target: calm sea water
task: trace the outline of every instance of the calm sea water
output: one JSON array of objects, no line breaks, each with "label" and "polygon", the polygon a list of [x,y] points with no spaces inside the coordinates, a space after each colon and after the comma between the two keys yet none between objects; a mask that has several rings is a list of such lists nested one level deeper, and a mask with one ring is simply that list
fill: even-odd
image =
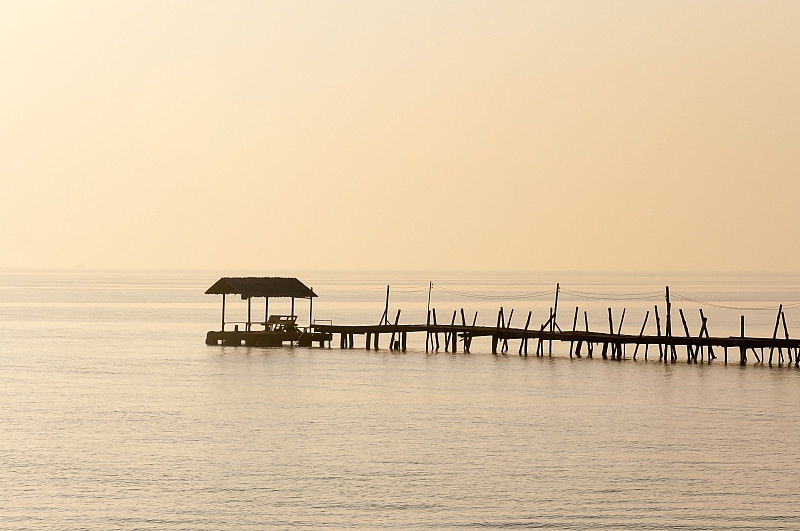
[{"label": "calm sea water", "polygon": [[[413,337],[407,352],[326,349],[206,347],[205,331],[219,328],[220,298],[202,294],[220,275],[212,273],[77,272],[0,272],[0,527],[7,529],[255,529],[306,528],[800,529],[796,492],[800,470],[800,371],[791,367],[686,364],[659,364],[651,349],[650,360],[570,359],[561,344],[547,358],[517,357],[515,342],[506,356],[491,356],[489,339],[475,340],[471,353],[424,353],[424,336]],[[713,335],[738,335],[739,314],[747,314],[748,335],[772,335],[778,303],[786,303],[789,332],[800,333],[800,276],[702,276],[338,273],[305,272],[299,276],[321,296],[314,302],[314,317],[341,323],[377,323],[384,309],[385,285],[391,282],[390,315],[402,308],[401,322],[425,321],[429,281],[433,281],[432,302],[441,321],[449,322],[453,311],[463,307],[470,319],[478,311],[478,323],[494,324],[499,306],[515,311],[512,324],[523,324],[529,310],[537,326],[548,317],[556,280],[562,283],[558,323],[571,328],[575,305],[588,312],[592,329],[607,330],[607,307],[613,306],[616,327],[624,306],[623,332],[638,333],[646,311],[663,304],[663,286],[669,282],[676,308],[684,308],[690,329],[696,335],[702,306]],[[246,303],[229,299],[229,320],[246,320]],[[271,302],[271,314],[288,312],[288,302]],[[301,322],[308,319],[307,301],[296,303]]]}]

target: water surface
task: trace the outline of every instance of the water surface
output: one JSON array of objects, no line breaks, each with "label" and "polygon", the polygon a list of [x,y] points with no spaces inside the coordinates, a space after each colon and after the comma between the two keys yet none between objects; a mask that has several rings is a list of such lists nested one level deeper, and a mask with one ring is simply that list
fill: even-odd
[{"label": "water surface", "polygon": [[[7,272],[0,275],[0,427],[0,515],[8,529],[226,529],[309,528],[800,529],[800,512],[793,498],[800,462],[797,456],[800,372],[793,367],[667,364],[640,360],[569,359],[563,346],[555,345],[553,356],[520,358],[513,343],[508,356],[491,356],[489,340],[474,340],[472,353],[424,353],[424,337],[412,338],[408,352],[305,348],[206,347],[203,334],[219,327],[220,298],[202,294],[219,276],[208,273]],[[479,322],[493,323],[500,303],[520,320],[531,310],[537,323],[545,320],[553,301],[554,275],[419,274],[310,272],[301,277],[321,295],[314,305],[315,317],[350,323],[377,322],[383,310],[386,282],[393,283],[390,314],[402,307],[401,323],[425,320],[428,280],[434,280],[433,305],[448,322],[453,310],[479,311]],[[736,334],[741,307],[764,308],[745,313],[755,335],[772,335],[777,303],[786,302],[789,329],[798,329],[798,278],[686,276],[667,280],[675,293],[702,302],[713,334]],[[592,327],[607,326],[607,305],[627,308],[623,331],[639,330],[646,310],[661,302],[662,277],[564,275],[558,322],[570,327],[575,304],[589,312]],[[699,304],[677,299],[697,331]],[[230,303],[231,320],[246,318],[244,301]],[[299,301],[296,312],[307,321],[307,302]]]}]

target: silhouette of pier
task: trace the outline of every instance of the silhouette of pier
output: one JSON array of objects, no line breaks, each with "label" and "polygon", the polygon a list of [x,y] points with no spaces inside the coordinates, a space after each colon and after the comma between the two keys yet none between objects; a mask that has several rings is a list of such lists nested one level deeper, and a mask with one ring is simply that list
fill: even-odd
[{"label": "silhouette of pier", "polygon": [[[685,354],[687,363],[709,363],[720,358],[726,365],[729,361],[745,365],[749,362],[800,366],[800,338],[790,338],[783,305],[779,305],[771,337],[748,336],[745,332],[745,315],[740,316],[740,332],[738,336],[716,337],[709,335],[708,319],[700,308],[700,329],[691,334],[683,309],[674,316],[669,287],[664,290],[665,307],[653,306],[652,311],[656,334],[644,334],[652,312],[647,311],[638,334],[622,334],[622,327],[626,312],[624,308],[615,323],[612,307],[607,310],[608,328],[604,330],[590,330],[588,313],[576,306],[569,329],[564,330],[557,321],[560,284],[556,284],[554,303],[545,322],[532,327],[532,311],[528,312],[524,326],[512,326],[514,309],[507,314],[500,306],[495,326],[477,325],[477,311],[469,321],[463,308],[453,312],[449,323],[438,323],[436,309],[430,307],[432,283],[428,284],[428,306],[426,322],[422,324],[399,324],[401,311],[397,310],[393,323],[389,318],[389,302],[390,286],[387,286],[385,309],[378,324],[345,325],[313,320],[313,290],[294,278],[258,277],[222,277],[205,293],[222,295],[221,330],[207,332],[206,341],[208,345],[236,346],[241,345],[266,347],[287,344],[305,346],[331,344],[337,334],[341,349],[353,348],[362,343],[366,349],[380,349],[381,336],[388,338],[388,349],[407,350],[409,333],[425,333],[425,351],[470,352],[474,338],[491,338],[491,350],[494,355],[505,355],[513,348],[519,356],[551,356],[554,342],[569,343],[569,356],[620,360],[630,357],[635,360],[641,354],[645,360],[657,353],[660,362],[677,362]],[[225,307],[227,295],[238,295],[247,302],[247,320],[242,322],[226,321]],[[269,299],[276,298],[291,298],[290,315],[270,315]],[[307,299],[309,303],[308,327],[298,326],[294,299]],[[256,321],[252,319],[251,302],[252,298],[265,298],[264,321]],[[673,323],[676,316],[680,318],[680,331],[675,334]],[[225,330],[226,324],[235,326],[233,330]]]},{"label": "silhouette of pier", "polygon": [[701,308],[701,326],[695,335],[691,334],[683,310],[678,311],[683,335],[673,334],[673,315],[669,287],[665,288],[666,311],[663,316],[659,315],[659,307],[654,304],[653,311],[657,334],[643,334],[651,313],[647,311],[639,334],[622,334],[621,330],[625,315],[624,309],[615,327],[612,308],[608,308],[608,331],[590,331],[587,312],[575,308],[571,329],[562,330],[556,321],[559,288],[557,284],[554,306],[550,310],[549,319],[537,327],[531,327],[532,312],[528,312],[525,326],[512,327],[513,309],[507,316],[500,306],[495,326],[477,326],[477,311],[469,324],[463,309],[454,312],[449,324],[437,323],[435,309],[429,309],[426,324],[399,324],[399,309],[392,324],[388,318],[388,285],[386,309],[379,324],[363,325],[340,325],[329,323],[316,323],[312,325],[314,331],[332,337],[338,334],[340,348],[352,348],[363,342],[365,349],[379,349],[381,335],[388,338],[388,348],[392,350],[406,350],[409,333],[426,333],[426,352],[443,348],[447,352],[470,352],[473,338],[490,337],[492,354],[503,355],[511,350],[513,341],[518,355],[527,357],[531,351],[536,356],[552,355],[552,342],[569,343],[569,357],[593,357],[598,354],[603,359],[619,360],[630,357],[635,360],[641,354],[646,360],[657,351],[659,361],[676,362],[680,359],[679,350],[685,350],[687,363],[709,363],[720,358],[723,363],[736,362],[745,366],[750,359],[758,363],[800,366],[800,339],[790,338],[782,304],[778,309],[774,330],[771,337],[747,336],[745,332],[745,315],[740,316],[740,336],[714,337],[708,333],[708,319]]}]

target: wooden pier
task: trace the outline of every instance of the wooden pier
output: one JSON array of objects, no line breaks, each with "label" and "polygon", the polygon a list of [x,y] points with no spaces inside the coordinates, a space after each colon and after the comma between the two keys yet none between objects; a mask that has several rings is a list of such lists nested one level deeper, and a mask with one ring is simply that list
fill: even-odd
[{"label": "wooden pier", "polygon": [[[685,350],[687,363],[709,363],[720,358],[723,363],[733,362],[744,366],[749,362],[800,366],[800,338],[790,338],[782,304],[778,309],[772,337],[747,336],[745,332],[745,315],[740,317],[740,335],[727,337],[714,337],[709,334],[707,317],[700,308],[701,326],[695,335],[690,332],[683,309],[678,309],[683,335],[673,332],[673,313],[669,287],[664,288],[665,307],[653,306],[656,334],[644,334],[651,313],[648,309],[638,334],[622,334],[622,326],[625,316],[624,308],[615,327],[612,308],[608,308],[608,331],[590,331],[587,311],[581,316],[578,306],[574,311],[571,329],[563,330],[557,322],[558,302],[560,284],[556,285],[554,305],[550,308],[548,320],[536,327],[531,325],[532,312],[528,312],[524,327],[511,327],[514,309],[507,316],[500,306],[495,326],[477,325],[477,311],[469,324],[464,309],[454,311],[449,324],[438,324],[435,309],[430,308],[430,283],[428,293],[428,310],[426,324],[400,324],[400,309],[396,313],[393,324],[389,319],[389,285],[387,289],[385,308],[379,324],[359,325],[343,325],[314,321],[311,303],[316,294],[297,279],[254,277],[241,278],[222,278],[205,293],[223,294],[221,331],[209,331],[205,343],[213,345],[279,346],[285,343],[307,346],[331,344],[335,336],[339,335],[339,347],[343,349],[353,348],[362,343],[366,349],[379,349],[381,336],[388,338],[388,349],[393,350],[407,350],[409,333],[425,333],[425,352],[443,349],[448,352],[470,352],[473,338],[491,338],[491,352],[495,355],[506,355],[511,347],[510,342],[516,342],[517,355],[527,357],[530,349],[535,356],[552,355],[552,342],[569,343],[569,358],[598,355],[604,359],[620,360],[629,357],[635,360],[641,354],[645,360],[658,353],[658,360],[666,363],[677,362],[682,356],[677,352]],[[225,298],[226,294],[238,294],[247,301],[247,320],[242,331],[236,324],[233,330],[225,330]],[[294,312],[294,298],[309,298],[309,326],[298,328]],[[291,315],[269,315],[269,297],[290,297],[291,301]],[[265,297],[265,322],[252,322],[250,300],[254,297]],[[253,325],[262,325],[264,330],[254,330]]]},{"label": "wooden pier", "polygon": [[381,335],[389,336],[388,347],[392,350],[406,350],[409,333],[426,333],[426,351],[438,351],[443,344],[445,351],[458,352],[459,346],[463,352],[470,352],[472,340],[478,337],[490,337],[492,355],[504,355],[510,351],[509,341],[518,341],[517,355],[527,357],[531,340],[536,344],[531,348],[536,356],[552,355],[552,342],[569,343],[569,357],[594,357],[596,349],[603,359],[621,360],[628,357],[629,346],[633,351],[630,356],[635,360],[640,352],[647,361],[651,347],[658,349],[659,361],[675,363],[679,360],[678,348],[685,349],[687,363],[709,363],[721,356],[726,365],[730,360],[746,366],[749,352],[755,362],[800,367],[800,339],[790,339],[782,304],[778,309],[772,337],[754,337],[745,335],[745,316],[740,317],[740,336],[714,337],[708,333],[708,319],[700,308],[701,325],[697,335],[691,335],[683,310],[678,310],[684,335],[674,335],[672,327],[672,306],[669,287],[664,292],[666,307],[663,332],[658,304],[653,307],[657,334],[644,335],[650,312],[646,313],[639,334],[623,334],[624,308],[615,329],[612,308],[608,308],[608,331],[590,331],[587,311],[582,312],[584,330],[579,330],[579,307],[575,308],[571,330],[562,330],[557,321],[558,300],[560,285],[556,284],[554,305],[550,308],[548,320],[537,327],[531,328],[532,311],[528,313],[524,327],[511,327],[513,310],[507,315],[500,307],[495,326],[477,326],[477,313],[469,325],[463,308],[453,312],[450,324],[437,324],[436,311],[430,308],[430,289],[428,299],[428,315],[426,324],[399,324],[400,309],[395,317],[394,324],[389,322],[388,313],[389,287],[387,286],[386,306],[379,325],[348,325],[314,324],[315,331],[340,336],[340,348],[354,348],[357,336],[364,336],[365,348],[379,349]]},{"label": "wooden pier", "polygon": [[438,350],[442,344],[445,351],[456,351],[470,352],[472,340],[477,337],[491,337],[492,354],[504,354],[510,351],[509,341],[519,341],[517,353],[522,356],[528,356],[530,339],[537,343],[532,349],[537,356],[545,356],[545,342],[557,341],[570,344],[569,355],[576,357],[586,356],[592,358],[598,350],[603,359],[622,359],[627,356],[627,346],[635,347],[631,357],[636,360],[640,349],[647,360],[650,347],[658,347],[659,359],[668,362],[678,360],[676,347],[686,348],[688,362],[703,362],[706,358],[709,363],[718,357],[714,349],[723,354],[724,363],[728,363],[728,352],[731,348],[738,356],[735,361],[746,365],[748,351],[752,351],[757,361],[762,361],[769,350],[778,364],[793,363],[797,366],[800,359],[800,339],[753,337],[662,336],[621,334],[605,332],[567,331],[467,325],[462,324],[444,325],[413,324],[349,325],[314,324],[315,331],[340,336],[340,348],[355,348],[357,336],[362,336],[365,349],[379,349],[381,334],[388,339],[388,348],[392,350],[405,350],[409,333],[425,333],[430,350]]}]

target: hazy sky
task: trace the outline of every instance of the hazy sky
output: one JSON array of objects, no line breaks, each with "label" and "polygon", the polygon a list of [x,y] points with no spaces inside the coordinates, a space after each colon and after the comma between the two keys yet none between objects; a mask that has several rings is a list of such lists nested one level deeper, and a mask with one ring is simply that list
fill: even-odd
[{"label": "hazy sky", "polygon": [[230,272],[330,268],[692,271],[797,270],[800,257],[797,223],[800,179],[800,1],[675,1],[583,2],[361,1],[211,2],[197,1],[17,1],[0,2],[0,172],[3,194],[0,267],[218,268]]}]

